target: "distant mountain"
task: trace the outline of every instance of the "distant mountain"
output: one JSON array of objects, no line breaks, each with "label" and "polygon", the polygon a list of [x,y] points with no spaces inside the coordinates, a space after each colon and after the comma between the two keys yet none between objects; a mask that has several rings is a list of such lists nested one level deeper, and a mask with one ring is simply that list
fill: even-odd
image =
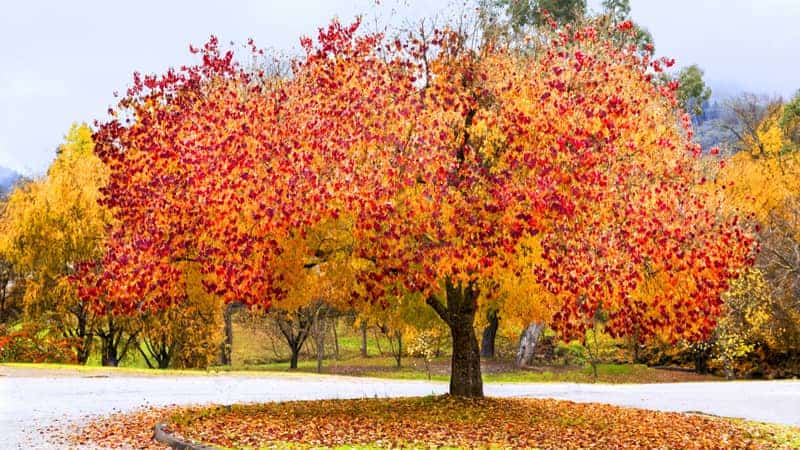
[{"label": "distant mountain", "polygon": [[20,174],[13,170],[0,166],[0,194],[3,194],[9,191],[14,184],[21,178]]}]

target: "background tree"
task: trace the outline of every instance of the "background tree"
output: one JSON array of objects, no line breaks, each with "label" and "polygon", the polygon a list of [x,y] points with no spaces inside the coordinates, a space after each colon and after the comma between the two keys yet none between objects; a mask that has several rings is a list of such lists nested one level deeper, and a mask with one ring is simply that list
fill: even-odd
[{"label": "background tree", "polygon": [[202,287],[197,269],[189,268],[186,286],[186,298],[178,305],[171,305],[161,310],[145,312],[136,316],[140,331],[138,335],[138,349],[149,368],[205,368],[216,362],[222,330],[222,320],[223,306],[220,298],[207,293]]},{"label": "background tree", "polygon": [[[648,55],[653,56],[655,53],[654,41],[651,33],[645,28],[634,22],[631,16],[630,0],[604,0],[602,4],[603,8],[602,13],[610,22],[613,27],[617,27],[617,29],[611,28],[610,40],[621,46],[633,45],[642,55]],[[619,26],[626,22],[630,24],[623,26],[624,30],[620,30]]]},{"label": "background tree", "polygon": [[547,324],[551,323],[553,313],[559,308],[555,298],[541,285],[536,274],[536,268],[543,264],[541,241],[541,235],[523,239],[518,245],[513,258],[508,262],[507,266],[497,271],[494,275],[492,285],[483,290],[492,297],[482,304],[491,311],[495,311],[502,321],[499,327],[500,333],[518,341],[517,355],[515,361],[518,366],[526,366],[532,363],[537,344]]},{"label": "background tree", "polygon": [[13,266],[8,258],[3,252],[2,248],[0,248],[0,324],[11,323],[22,314],[21,296],[22,286],[14,273]]},{"label": "background tree", "polygon": [[687,111],[694,116],[699,116],[703,114],[703,104],[708,101],[712,93],[711,89],[706,85],[703,79],[703,71],[696,65],[692,65],[682,69],[677,75],[677,79],[679,86],[676,92],[677,99],[683,110]]},{"label": "background tree", "polygon": [[92,131],[85,124],[72,126],[45,177],[17,187],[10,195],[1,226],[8,257],[24,286],[25,313],[27,317],[46,323],[57,329],[67,338],[75,338],[79,343],[76,349],[79,363],[86,363],[95,333],[96,316],[77,295],[70,281],[79,262],[102,256],[102,243],[110,218],[106,210],[97,204],[101,187],[105,185],[108,175],[105,167],[93,153]]},{"label": "background tree", "polygon": [[777,125],[782,111],[782,105],[780,100],[770,98],[749,93],[744,93],[737,97],[728,100],[725,106],[725,111],[719,127],[730,135],[727,145],[735,152],[746,151],[756,155],[764,155],[778,151],[782,148],[782,133]]},{"label": "background tree", "polygon": [[543,27],[548,25],[550,19],[561,25],[571,24],[576,22],[583,17],[586,11],[586,0],[495,0],[494,4],[502,10],[507,16],[513,29],[518,32],[529,26]]},{"label": "background tree", "polygon": [[800,146],[800,90],[798,92],[793,99],[792,99],[784,105],[783,114],[780,120],[780,125],[787,140],[787,151],[797,151]]},{"label": "background tree", "polygon": [[800,357],[795,350],[800,339],[800,304],[797,300],[800,287],[800,205],[800,185],[796,182],[800,174],[800,157],[797,152],[785,152],[785,138],[782,139],[776,113],[765,117],[757,127],[756,138],[740,143],[743,150],[732,156],[724,168],[714,165],[715,170],[710,173],[716,184],[723,186],[724,210],[729,214],[742,214],[755,229],[760,249],[756,259],[756,270],[729,291],[731,303],[726,324],[720,332],[719,350],[728,370],[740,373],[797,373],[800,369]]}]

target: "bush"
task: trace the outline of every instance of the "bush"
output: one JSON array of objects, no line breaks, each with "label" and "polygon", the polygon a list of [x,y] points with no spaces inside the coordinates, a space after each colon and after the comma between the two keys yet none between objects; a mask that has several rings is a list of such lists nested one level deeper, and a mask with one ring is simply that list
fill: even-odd
[{"label": "bush", "polygon": [[0,362],[29,362],[40,363],[44,362],[57,363],[77,363],[77,356],[74,350],[76,342],[56,336],[49,329],[33,323],[27,323],[9,327],[0,324]]},{"label": "bush", "polygon": [[577,341],[572,341],[568,343],[560,342],[556,343],[555,352],[556,360],[565,365],[577,365],[582,366],[586,364],[587,360],[586,348]]}]

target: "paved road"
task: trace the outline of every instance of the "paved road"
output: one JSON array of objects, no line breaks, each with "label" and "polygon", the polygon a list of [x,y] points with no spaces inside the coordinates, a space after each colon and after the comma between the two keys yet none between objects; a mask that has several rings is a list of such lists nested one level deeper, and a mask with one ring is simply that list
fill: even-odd
[{"label": "paved road", "polygon": [[[41,427],[72,420],[79,420],[82,416],[128,410],[148,405],[255,402],[296,399],[413,396],[446,393],[446,383],[303,375],[124,376],[116,375],[106,378],[92,378],[84,375],[62,376],[20,376],[11,372],[0,378],[0,448],[49,448],[42,440],[31,440],[25,436],[36,435]],[[800,381],[749,381],[631,385],[600,385],[561,383],[537,384],[491,384],[486,386],[486,395],[506,397],[545,397],[585,402],[597,402],[676,412],[697,411],[721,416],[742,418],[800,426]]]}]

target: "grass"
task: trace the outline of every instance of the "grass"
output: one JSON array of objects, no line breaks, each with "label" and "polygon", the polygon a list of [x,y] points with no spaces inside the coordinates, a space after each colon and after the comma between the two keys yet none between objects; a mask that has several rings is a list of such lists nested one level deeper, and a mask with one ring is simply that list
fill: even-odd
[{"label": "grass", "polygon": [[[674,374],[677,379],[664,379],[663,372],[643,365],[623,364],[599,364],[598,369],[598,379],[594,379],[591,367],[555,367],[536,370],[518,369],[510,369],[500,372],[490,372],[484,371],[483,380],[487,383],[591,383],[620,384],[652,383],[670,381],[685,381],[686,374]],[[416,380],[427,380],[427,373],[422,368],[404,368],[399,370],[367,372],[366,376],[395,379]],[[449,375],[435,372],[430,379],[438,381],[449,381]],[[695,378],[693,374],[688,374],[689,379]]]},{"label": "grass", "polygon": [[740,419],[730,419],[740,422],[743,426],[747,428],[752,435],[758,438],[765,436],[770,436],[776,444],[776,447],[795,449],[800,449],[800,428],[782,425],[748,421]]},{"label": "grass", "polygon": [[[69,369],[81,372],[96,372],[97,377],[112,373],[123,374],[176,375],[200,375],[218,373],[317,373],[316,357],[308,352],[301,354],[298,370],[289,370],[288,353],[281,346],[285,346],[280,336],[271,336],[267,328],[246,326],[234,320],[233,366],[213,366],[206,370],[173,370],[149,369],[137,349],[130,350],[117,369],[101,367],[98,342],[86,366],[58,364],[9,364],[9,366],[30,368],[37,367],[54,370]],[[402,361],[403,367],[398,370],[394,358],[386,354],[377,356],[379,345],[385,353],[390,345],[381,336],[371,332],[367,334],[367,346],[370,356],[365,358],[361,356],[361,333],[359,329],[341,320],[337,329],[340,359],[336,359],[329,355],[323,362],[323,373],[330,374],[373,377],[406,380],[428,380],[428,375],[424,362],[421,358],[404,357]],[[640,365],[614,364],[601,364],[598,368],[598,379],[594,380],[590,367],[564,367],[558,366],[542,367],[537,370],[519,370],[509,363],[490,361],[484,363],[484,381],[488,383],[547,383],[551,382],[602,383],[635,383],[673,381],[689,381],[685,379],[668,379],[663,376],[664,371],[659,371]],[[434,381],[449,381],[449,356],[444,355],[432,361],[430,379]]]},{"label": "grass", "polygon": [[20,369],[27,369],[44,372],[48,371],[68,373],[75,372],[89,376],[103,377],[113,375],[158,376],[203,376],[224,374],[235,375],[251,375],[261,373],[274,376],[291,375],[314,375],[311,371],[265,370],[244,370],[240,368],[231,368],[227,366],[214,366],[207,369],[156,369],[129,367],[110,367],[72,364],[42,363],[24,363],[9,362],[0,363],[0,367],[6,367]]},{"label": "grass", "polygon": [[[141,355],[134,348],[116,369],[101,367],[98,351],[93,352],[86,366],[55,364],[8,364],[17,367],[40,367],[46,369],[70,369],[82,372],[97,372],[98,377],[105,373],[168,375],[199,375],[219,373],[284,373],[316,373],[317,365],[315,356],[307,353],[301,354],[298,370],[289,370],[288,354],[281,355],[280,341],[263,329],[245,326],[234,321],[233,366],[213,366],[206,370],[174,370],[148,369]],[[641,365],[617,364],[602,364],[598,366],[598,377],[595,381],[590,367],[570,367],[556,366],[542,367],[532,370],[519,370],[509,363],[490,361],[484,363],[484,383],[548,383],[563,382],[586,383],[647,383],[671,381],[697,381],[703,379],[689,374],[676,373],[670,377],[666,373]],[[370,357],[365,358],[360,355],[361,341],[361,330],[340,320],[337,330],[340,356],[338,360],[329,355],[323,362],[323,373],[330,374],[373,377],[406,380],[427,380],[428,376],[423,359],[404,357],[402,361],[403,367],[397,370],[394,358],[388,355],[377,356],[380,337],[371,332],[367,334]],[[449,381],[449,356],[445,355],[432,361],[430,379],[434,381]],[[382,350],[387,351],[388,342],[380,341]]]},{"label": "grass", "polygon": [[[316,374],[316,361],[302,359],[297,370],[290,370],[285,362],[233,367],[227,366],[213,366],[206,370],[168,369],[155,369],[128,367],[109,367],[86,365],[43,363],[2,363],[1,366],[18,368],[73,371],[99,374],[104,373],[150,375],[201,375],[225,373],[232,374],[256,374],[260,373],[277,374]],[[537,371],[517,370],[508,372],[484,374],[484,383],[521,383],[532,382],[536,383],[561,382],[592,382],[591,368],[576,368],[562,371]],[[363,373],[351,373],[349,374],[380,378],[406,380],[428,380],[427,374],[422,367],[404,367],[400,369],[394,369],[394,359],[390,357],[376,357],[374,358],[355,358],[339,363],[346,363],[348,367],[358,367],[364,369]],[[605,364],[598,366],[599,381],[608,383],[633,382],[637,379],[647,378],[648,373],[655,370],[642,366],[634,366]],[[444,373],[433,373],[431,377],[432,381],[449,381],[449,375]],[[329,372],[337,367],[334,361],[326,361],[325,369]]]},{"label": "grass", "polygon": [[153,375],[193,375],[206,374],[214,370],[203,370],[199,369],[195,370],[179,369],[154,369],[134,367],[106,367],[98,365],[60,364],[54,363],[17,363],[10,362],[6,363],[0,363],[1,366],[16,368],[73,371],[85,373],[109,373],[130,374]]}]

